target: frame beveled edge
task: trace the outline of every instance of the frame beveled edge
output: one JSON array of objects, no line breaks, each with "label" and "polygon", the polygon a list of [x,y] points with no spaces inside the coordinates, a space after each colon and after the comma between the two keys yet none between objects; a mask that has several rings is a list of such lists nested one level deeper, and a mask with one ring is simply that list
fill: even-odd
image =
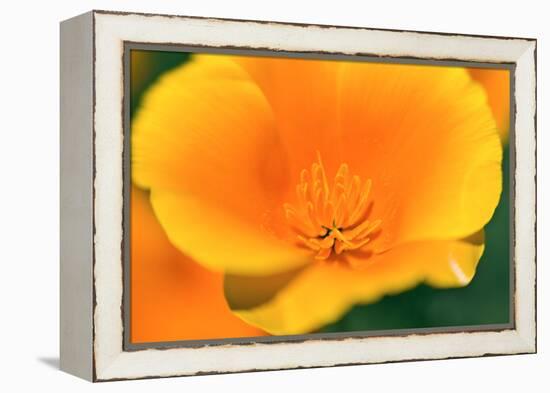
[{"label": "frame beveled edge", "polygon": [[[120,351],[114,356],[108,356],[110,363],[98,373],[97,366],[97,358],[103,355],[102,351],[105,347],[100,344],[101,338],[101,331],[96,331],[95,325],[101,314],[101,308],[97,306],[94,300],[94,376],[93,379],[97,381],[104,380],[130,379],[156,377],[186,375],[208,374],[212,373],[233,372],[253,371],[258,370],[257,367],[248,368],[230,369],[221,367],[214,370],[191,370],[185,371],[167,370],[167,373],[144,370],[141,374],[122,369],[129,365],[120,364],[132,359],[121,359],[125,357],[122,348],[119,348]],[[473,37],[479,39],[504,40],[504,41],[515,40],[524,41],[524,52],[520,55],[516,55],[513,59],[509,59],[509,62],[521,66],[522,76],[517,75],[516,80],[526,79],[526,82],[530,82],[528,75],[524,75],[524,71],[528,74],[532,68],[532,78],[534,83],[522,91],[521,94],[517,93],[516,98],[520,97],[531,96],[530,104],[531,108],[525,112],[531,111],[533,116],[532,125],[527,127],[527,133],[532,135],[532,141],[526,146],[536,153],[536,98],[534,95],[536,72],[536,40],[530,39],[517,39],[486,37],[475,36]],[[510,353],[531,353],[536,351],[536,318],[534,306],[535,297],[534,290],[532,296],[526,300],[533,302],[532,326],[529,326],[530,315],[523,315],[521,323],[516,325],[516,329],[505,333],[509,333],[507,339],[514,341],[515,346]],[[501,351],[475,354],[436,354],[425,357],[416,357],[398,356],[394,359],[366,359],[356,362],[333,362],[329,364],[311,364],[304,362],[288,366],[282,365],[275,367],[266,367],[264,368],[260,365],[259,369],[265,370],[310,367],[322,367],[349,364],[362,364],[401,361],[420,360],[455,357],[485,356],[507,354]],[[133,13],[123,14],[100,11],[94,13],[94,53],[95,54],[97,42],[96,32],[96,20],[97,16],[118,16],[118,18],[135,16],[149,18],[154,15],[134,14]],[[192,20],[210,21],[236,23],[244,23],[241,21],[206,18],[194,18],[186,17],[162,16],[162,18]],[[159,353],[177,352],[182,350],[166,349],[165,350],[155,351],[149,350],[140,352],[149,354],[152,357]],[[516,119],[516,126],[521,120],[527,124],[529,119],[529,113],[525,113],[516,109],[516,114],[522,114],[525,119]],[[386,33],[390,33],[396,38],[400,37],[402,33],[407,33],[406,31],[382,30]],[[97,75],[95,56],[94,56],[94,91],[100,86],[95,79]],[[526,234],[534,238],[535,233],[536,217],[532,217],[533,226],[531,231]],[[268,23],[270,27],[274,27],[294,26],[293,24],[277,23]],[[532,265],[532,272],[531,280],[536,285],[536,270]],[[452,34],[450,37],[455,38],[472,38],[473,36]],[[120,42],[126,41],[123,36],[116,37],[116,34],[110,38]],[[96,276],[94,282],[94,289],[98,286],[102,278]],[[413,32],[411,33],[427,36],[437,35],[439,33],[421,33]],[[533,174],[536,176],[536,161],[527,170],[532,169]],[[95,124],[94,134],[101,127],[101,123],[96,121]],[[379,29],[374,29],[352,28],[361,31],[379,31]],[[533,262],[535,262],[536,253],[536,249],[532,249]],[[94,202],[97,202],[96,189],[94,186]],[[101,108],[95,108],[94,115],[101,112]],[[516,323],[521,318],[516,311]],[[97,150],[98,146],[94,136],[94,146]],[[197,349],[187,349],[187,351],[193,351],[198,354]],[[227,346],[223,346],[218,349],[227,350]],[[313,339],[303,344],[318,341]],[[94,176],[94,183],[97,187],[97,180]],[[533,202],[535,202],[532,208],[536,208],[536,198]],[[439,336],[451,336],[448,334],[439,334]],[[529,135],[518,139],[528,138],[531,139]],[[95,172],[96,175],[101,174],[101,171]],[[407,340],[412,337],[401,337]],[[351,340],[363,341],[362,339],[353,339]],[[459,60],[471,60],[467,59],[456,58]],[[93,215],[98,218],[95,210]],[[251,346],[256,348],[261,344]],[[255,23],[255,21],[244,21],[247,22]],[[94,102],[97,97],[94,93]],[[96,161],[94,153],[94,166]],[[524,179],[530,177],[523,175]],[[387,339],[387,337],[382,337],[379,339]],[[260,27],[263,22],[258,22]],[[96,237],[95,246],[98,243]],[[519,248],[516,247],[516,255]],[[315,27],[317,25],[306,25]],[[516,221],[519,216],[516,214]],[[411,335],[415,338],[418,335]],[[516,184],[516,189],[520,189]],[[93,267],[95,272],[97,267]],[[323,26],[324,29],[329,26]],[[531,185],[535,187],[536,183]],[[94,299],[96,294],[94,290]]]}]

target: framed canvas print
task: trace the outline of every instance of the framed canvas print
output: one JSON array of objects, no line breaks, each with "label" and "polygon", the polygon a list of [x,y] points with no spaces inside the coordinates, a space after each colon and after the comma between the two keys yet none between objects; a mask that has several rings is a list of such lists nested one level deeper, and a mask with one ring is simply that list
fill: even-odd
[{"label": "framed canvas print", "polygon": [[496,355],[536,352],[536,43],[535,39],[482,36],[94,11],[61,23],[61,369],[89,380],[98,381]]}]

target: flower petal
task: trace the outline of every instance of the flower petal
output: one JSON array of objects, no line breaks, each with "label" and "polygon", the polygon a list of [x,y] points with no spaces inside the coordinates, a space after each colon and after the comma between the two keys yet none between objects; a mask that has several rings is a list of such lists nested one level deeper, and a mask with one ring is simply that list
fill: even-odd
[{"label": "flower petal", "polygon": [[508,140],[510,120],[510,71],[505,69],[472,68],[468,68],[469,72],[473,79],[481,84],[484,88],[487,94],[489,104],[494,115],[501,139],[504,145]]},{"label": "flower petal", "polygon": [[170,244],[152,211],[145,192],[133,187],[131,198],[131,314],[131,342],[135,343],[240,337],[247,337],[265,335],[263,331],[248,325],[231,313],[224,299],[221,274],[209,272],[181,253]]},{"label": "flower petal", "polygon": [[212,270],[233,274],[260,275],[267,275],[286,271],[309,263],[311,257],[306,250],[302,250],[292,244],[267,235],[260,225],[256,226],[249,224],[244,220],[233,215],[224,208],[218,208],[205,202],[202,198],[187,194],[158,191],[151,191],[151,201],[156,214],[170,241],[178,248],[185,251],[195,260]]},{"label": "flower petal", "polygon": [[286,160],[273,120],[271,109],[260,89],[237,64],[222,56],[198,56],[192,62],[166,74],[147,94],[132,126],[133,179],[140,186],[151,191],[153,207],[171,242],[180,250],[206,266],[216,270],[244,274],[268,274],[307,262],[306,253],[284,242],[266,228],[272,228],[272,220],[281,220],[281,213],[271,214],[276,209],[282,210],[283,193],[289,187]]},{"label": "flower petal", "polygon": [[384,250],[401,243],[431,239],[458,239],[478,231],[489,221],[500,198],[502,177],[501,164],[502,150],[495,124],[483,90],[478,84],[473,82],[465,69],[455,67],[346,63],[341,74],[341,123],[344,149],[351,170],[360,172],[362,177],[372,179],[373,218],[382,219],[382,231],[376,245],[378,250]]},{"label": "flower petal", "polygon": [[263,93],[272,108],[282,144],[288,157],[289,173],[293,187],[297,183],[301,170],[310,166],[317,158],[317,151],[321,154],[328,168],[340,166],[340,130],[338,122],[339,117],[338,74],[342,62],[323,60],[236,56],[232,60],[244,68]]},{"label": "flower petal", "polygon": [[[483,235],[479,233],[466,239],[453,241],[434,241],[416,242],[402,245],[382,254],[368,257],[355,253],[349,253],[347,262],[356,268],[352,268],[342,262],[324,263],[315,263],[295,273],[293,277],[287,277],[283,285],[270,293],[266,285],[254,285],[254,278],[249,278],[250,283],[243,285],[246,279],[226,278],[224,285],[227,300],[234,312],[247,322],[275,335],[301,334],[311,332],[338,319],[352,306],[359,303],[371,303],[386,295],[399,293],[423,282],[439,287],[460,287],[468,284],[472,278],[484,248]],[[258,288],[262,302],[255,301],[254,287]],[[244,286],[247,293],[241,293]],[[247,303],[246,296],[250,298]]]}]

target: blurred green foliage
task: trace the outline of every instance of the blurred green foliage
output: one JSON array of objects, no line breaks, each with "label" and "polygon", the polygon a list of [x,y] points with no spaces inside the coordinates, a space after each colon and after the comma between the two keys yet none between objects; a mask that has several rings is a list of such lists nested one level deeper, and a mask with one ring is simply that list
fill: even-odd
[{"label": "blurred green foliage", "polygon": [[[394,296],[387,296],[373,304],[355,306],[340,320],[323,328],[319,332],[343,332],[394,329],[459,326],[508,323],[510,319],[510,237],[509,229],[510,207],[509,150],[505,147],[503,165],[504,180],[501,199],[493,217],[485,229],[486,247],[473,280],[467,287],[451,289],[435,289],[423,284],[414,289]],[[132,51],[131,82],[131,115],[141,103],[144,91],[165,72],[189,60],[189,53],[153,51]]]},{"label": "blurred green foliage", "polygon": [[185,62],[189,59],[190,54],[183,52],[151,51],[147,50],[131,50],[130,75],[131,84],[130,93],[131,97],[130,104],[130,112],[131,118],[142,101],[143,95],[147,88],[159,78],[165,72]]}]

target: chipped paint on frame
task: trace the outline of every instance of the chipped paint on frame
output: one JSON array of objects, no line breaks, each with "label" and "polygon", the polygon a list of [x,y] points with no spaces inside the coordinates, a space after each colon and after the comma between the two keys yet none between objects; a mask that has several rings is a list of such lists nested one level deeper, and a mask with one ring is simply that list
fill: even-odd
[{"label": "chipped paint on frame", "polygon": [[[414,345],[418,346],[420,341],[424,338],[441,338],[445,340],[452,340],[453,338],[480,335],[495,334],[515,342],[510,346],[509,351],[494,350],[482,351],[482,353],[465,353],[460,351],[444,354],[433,351],[433,353],[420,353],[421,356],[408,357],[404,354],[399,355],[397,351],[394,359],[367,358],[354,355],[357,361],[341,361],[334,359],[324,363],[308,362],[304,359],[297,359],[293,362],[285,359],[287,352],[296,352],[296,346],[326,344],[322,339],[316,338],[311,339],[303,336],[296,341],[289,341],[282,337],[277,342],[277,346],[270,345],[266,347],[266,343],[256,339],[243,343],[220,343],[214,348],[210,343],[190,351],[190,348],[166,348],[161,351],[157,349],[149,349],[145,350],[137,348],[132,352],[126,352],[123,341],[124,333],[124,307],[122,299],[125,288],[123,262],[126,258],[120,256],[125,254],[124,240],[122,236],[125,232],[124,219],[120,220],[120,228],[110,235],[120,239],[118,251],[111,243],[109,250],[112,253],[106,253],[106,249],[101,247],[104,241],[109,240],[107,225],[113,225],[103,223],[103,227],[97,224],[102,222],[106,216],[99,212],[108,205],[107,211],[114,212],[116,217],[120,217],[124,206],[123,193],[116,195],[116,190],[105,192],[105,181],[98,179],[106,172],[106,168],[117,166],[117,162],[122,162],[122,157],[128,153],[123,147],[124,100],[123,59],[125,42],[140,42],[149,44],[182,47],[198,46],[197,43],[187,45],[170,40],[160,42],[156,40],[137,40],[133,37],[117,36],[116,32],[110,31],[103,37],[98,38],[102,31],[98,29],[96,18],[115,17],[120,20],[135,17],[139,20],[130,20],[126,23],[147,24],[150,19],[155,19],[159,23],[164,20],[170,20],[183,24],[190,21],[194,21],[206,26],[220,30],[229,25],[245,25],[250,28],[259,28],[265,25],[275,30],[282,29],[305,29],[309,32],[313,29],[320,29],[330,33],[337,32],[343,29],[352,32],[381,32],[392,35],[394,40],[404,34],[413,34],[420,39],[441,36],[447,39],[469,39],[510,43],[519,43],[523,51],[513,48],[514,55],[503,56],[497,56],[493,58],[481,56],[428,56],[422,55],[416,56],[409,54],[418,48],[410,47],[408,52],[397,52],[390,54],[380,54],[375,51],[345,51],[339,52],[347,57],[351,56],[377,58],[381,61],[432,62],[436,60],[446,62],[469,63],[482,61],[490,66],[498,64],[516,67],[517,62],[523,53],[531,50],[531,46],[535,47],[532,51],[535,57],[533,66],[536,67],[536,43],[533,39],[521,39],[501,37],[460,35],[441,33],[428,33],[394,30],[372,29],[315,25],[308,25],[268,22],[228,20],[208,18],[202,18],[144,14],[106,12],[102,11],[95,11],[93,16],[94,22],[93,40],[94,78],[93,94],[94,102],[93,161],[94,195],[93,202],[94,220],[94,245],[93,249],[94,277],[93,303],[94,317],[93,379],[97,381],[178,376],[189,375],[201,375],[221,373],[261,371],[266,370],[297,368],[328,367],[333,366],[402,361],[407,361],[477,356],[491,356],[509,353],[531,353],[536,351],[536,325],[530,326],[533,341],[521,342],[516,340],[522,338],[515,335],[517,327],[501,327],[500,332],[484,332],[474,331],[467,334],[466,329],[453,334],[438,332],[421,332],[390,335],[373,337],[369,338],[359,337],[353,334],[348,334],[344,337],[329,338],[332,343],[340,344],[343,352],[352,342],[356,347],[367,341],[371,343],[392,341],[396,344],[410,346]],[[170,366],[162,372],[158,369],[158,353],[171,353],[166,359],[175,358],[171,355],[177,352],[181,354],[185,351],[193,353],[198,358],[203,358],[205,350],[213,356],[221,358],[222,362],[213,369],[205,368],[198,370],[193,367],[187,367],[187,371],[183,369],[177,370]],[[258,362],[258,367],[248,367],[244,364],[235,369],[227,362],[223,364],[223,357],[232,358],[233,354],[227,354],[236,348],[242,357],[244,351],[249,352],[245,356],[258,359],[257,355],[263,353],[262,357],[265,356],[265,348],[285,347],[285,357],[280,358],[280,363],[274,366],[265,365]],[[225,50],[242,50],[267,51],[280,55],[301,53],[318,57],[320,55],[333,55],[339,51],[331,50],[327,51],[316,49],[312,50],[288,48],[286,44],[276,45],[231,45],[223,44],[215,45],[208,43],[202,46],[210,51],[214,48]],[[101,39],[111,41],[111,43],[121,54],[118,59],[119,65],[118,69],[104,69],[98,70],[96,58],[98,51],[97,44]],[[118,82],[120,100],[114,100],[115,104],[110,108],[111,112],[115,108],[123,108],[118,116],[112,114],[106,117],[104,112],[108,107],[106,102],[101,101],[101,97],[106,98],[99,91],[106,81],[101,82],[102,77],[96,79],[100,74],[104,77],[107,73],[111,74],[109,80]],[[148,356],[157,367],[140,371],[133,360],[126,356],[131,354]],[[112,185],[117,184],[117,189],[125,191],[123,178],[122,165],[111,174]],[[111,331],[107,335],[120,337],[119,343],[120,347],[114,351],[109,350],[107,344],[113,342],[104,339],[107,331]],[[108,148],[108,141],[115,143],[118,139],[118,148],[111,149],[110,154],[106,155],[104,153]],[[533,101],[534,108],[530,108],[533,112],[534,117],[533,138],[535,138],[536,118],[536,105]],[[98,131],[105,137],[106,132],[112,133],[103,142],[97,138]],[[114,271],[104,271],[107,266],[115,267],[114,263],[119,260],[119,267]],[[111,264],[99,265],[97,260],[110,261]],[[114,307],[118,307],[119,311],[118,317],[114,313]],[[194,364],[193,359],[187,359],[187,365]],[[516,245],[516,233],[514,233],[512,244]],[[341,347],[331,347],[327,352],[336,350]],[[116,129],[120,130],[118,136],[112,132]],[[103,47],[99,57],[105,56]],[[536,316],[533,312],[533,323],[536,323]],[[536,227],[534,227],[532,234],[536,233]],[[515,189],[515,180],[511,188]],[[102,227],[105,232],[102,236],[101,232]],[[533,252],[533,263],[535,263],[535,256]],[[533,277],[535,286],[537,277]],[[98,374],[98,362],[101,367]],[[532,147],[536,149],[536,141]],[[115,323],[109,323],[117,320],[117,317],[119,321]],[[212,22],[216,27],[209,26]],[[517,218],[515,210],[513,217]],[[96,102],[99,93],[100,99]],[[535,68],[532,73],[537,73]],[[536,221],[533,216],[534,226]],[[536,177],[536,171],[532,174]],[[98,28],[103,29],[105,25]],[[119,282],[115,285],[109,284]],[[514,180],[517,176],[515,172]],[[103,193],[104,197],[99,196]]]}]

